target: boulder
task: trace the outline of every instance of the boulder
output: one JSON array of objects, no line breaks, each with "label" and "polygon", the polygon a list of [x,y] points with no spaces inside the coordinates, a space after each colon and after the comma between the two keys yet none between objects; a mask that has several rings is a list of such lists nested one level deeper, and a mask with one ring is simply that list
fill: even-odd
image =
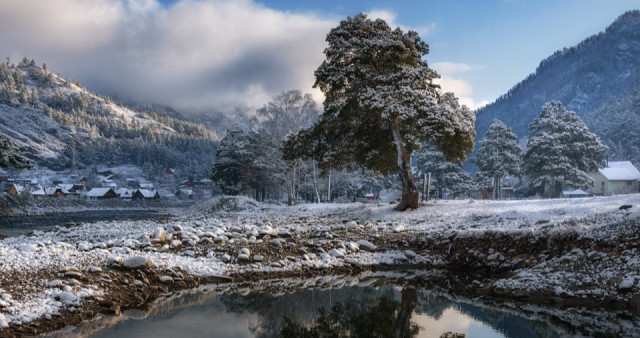
[{"label": "boulder", "polygon": [[130,269],[135,269],[148,268],[152,266],[153,266],[153,262],[148,258],[143,256],[132,256],[125,259],[122,263],[122,267]]}]

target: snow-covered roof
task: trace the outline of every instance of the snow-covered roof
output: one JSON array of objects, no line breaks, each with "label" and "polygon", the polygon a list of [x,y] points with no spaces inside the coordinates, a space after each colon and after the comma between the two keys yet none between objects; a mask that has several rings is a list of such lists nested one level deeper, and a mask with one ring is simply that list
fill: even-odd
[{"label": "snow-covered roof", "polygon": [[608,162],[608,167],[599,169],[599,171],[606,179],[611,181],[614,180],[640,180],[640,171],[629,161],[620,161],[616,162]]},{"label": "snow-covered roof", "polygon": [[145,189],[139,189],[138,191],[142,194],[144,198],[153,198],[155,196],[156,192],[156,191],[149,190]]},{"label": "snow-covered roof", "polygon": [[86,196],[89,197],[101,197],[105,195],[109,190],[113,190],[112,189],[107,187],[102,187],[104,188],[93,188],[86,193]]},{"label": "snow-covered roof", "polygon": [[120,188],[115,191],[118,196],[123,197],[132,197],[132,196],[135,191],[134,189]]},{"label": "snow-covered roof", "polygon": [[139,184],[141,188],[146,189],[152,190],[154,187],[153,183],[141,183]]}]

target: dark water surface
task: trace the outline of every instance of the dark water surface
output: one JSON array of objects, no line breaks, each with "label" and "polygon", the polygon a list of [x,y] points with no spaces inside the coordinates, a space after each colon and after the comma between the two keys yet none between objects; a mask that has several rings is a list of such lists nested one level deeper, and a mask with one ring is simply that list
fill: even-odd
[{"label": "dark water surface", "polygon": [[330,289],[299,289],[290,293],[243,292],[237,290],[228,294],[222,294],[212,291],[181,296],[149,314],[132,312],[134,319],[122,320],[107,325],[107,329],[95,333],[92,337],[313,337],[439,337],[446,332],[465,333],[467,338],[520,337],[560,337],[564,335],[544,321],[528,319],[517,314],[453,300],[423,288],[397,285],[371,286],[359,286],[355,285]]},{"label": "dark water surface", "polygon": [[43,231],[47,230],[70,223],[92,223],[100,221],[148,220],[169,217],[170,213],[153,210],[99,210],[95,211],[89,211],[62,213],[49,215],[21,216],[11,217],[0,217],[0,235],[9,236],[15,236],[28,233],[35,230],[39,230]]}]

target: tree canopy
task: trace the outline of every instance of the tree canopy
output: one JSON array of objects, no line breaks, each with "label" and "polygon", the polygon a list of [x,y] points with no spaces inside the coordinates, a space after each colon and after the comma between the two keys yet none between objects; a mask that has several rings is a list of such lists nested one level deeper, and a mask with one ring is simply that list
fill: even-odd
[{"label": "tree canopy", "polygon": [[547,185],[551,187],[553,196],[560,196],[563,186],[586,189],[594,182],[587,172],[591,163],[603,165],[608,148],[602,144],[596,135],[590,132],[581,119],[573,111],[569,111],[559,102],[553,101],[545,104],[539,117],[534,120],[529,126],[530,132],[530,138],[527,144],[528,148],[523,158],[523,168],[526,174],[530,177],[532,185]]},{"label": "tree canopy", "polygon": [[315,85],[325,94],[324,113],[311,128],[303,130],[284,143],[284,158],[290,160],[302,157],[317,159],[319,167],[324,169],[360,166],[384,174],[398,172],[403,188],[403,201],[397,206],[399,210],[418,207],[418,192],[409,169],[413,152],[419,149],[422,142],[429,141],[440,149],[448,160],[464,161],[473,147],[475,115],[468,109],[460,105],[453,94],[440,94],[433,81],[438,75],[423,58],[430,50],[415,31],[403,32],[400,28],[392,29],[382,19],[370,20],[363,13],[342,21],[339,26],[331,30],[327,37],[328,46],[324,51],[326,59],[315,72]]},{"label": "tree canopy", "polygon": [[0,135],[0,167],[5,168],[9,166],[12,166],[16,168],[27,168],[31,166],[30,161],[21,155],[17,147],[9,138],[4,135]]},{"label": "tree canopy", "polygon": [[503,123],[499,120],[495,119],[489,128],[485,137],[480,143],[475,162],[479,169],[477,176],[477,180],[485,187],[494,187],[494,198],[498,198],[500,190],[500,178],[510,175],[516,176],[520,175],[520,155],[521,151],[517,142],[517,136]]}]

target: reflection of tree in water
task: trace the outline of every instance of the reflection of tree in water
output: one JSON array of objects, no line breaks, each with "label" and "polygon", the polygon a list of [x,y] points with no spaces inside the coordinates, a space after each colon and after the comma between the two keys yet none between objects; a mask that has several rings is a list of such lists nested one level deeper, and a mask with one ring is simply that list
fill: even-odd
[{"label": "reflection of tree in water", "polygon": [[404,289],[401,297],[391,288],[387,287],[379,289],[354,287],[334,290],[298,290],[294,293],[277,297],[269,294],[251,294],[245,297],[237,295],[224,295],[219,298],[226,306],[227,311],[239,313],[252,313],[258,316],[260,322],[250,328],[257,337],[345,337],[339,332],[350,332],[345,336],[376,337],[410,337],[416,335],[419,328],[410,322],[412,312],[417,302],[417,293],[415,289]]},{"label": "reflection of tree in water", "polygon": [[417,302],[417,293],[415,289],[410,288],[402,290],[402,301],[398,302],[390,295],[384,295],[376,299],[367,299],[363,298],[359,300],[350,299],[343,304],[337,302],[329,313],[321,308],[320,315],[310,327],[306,327],[288,319],[285,320],[285,326],[280,333],[281,337],[388,337],[416,337],[420,329],[415,323],[411,323],[410,319]]}]

